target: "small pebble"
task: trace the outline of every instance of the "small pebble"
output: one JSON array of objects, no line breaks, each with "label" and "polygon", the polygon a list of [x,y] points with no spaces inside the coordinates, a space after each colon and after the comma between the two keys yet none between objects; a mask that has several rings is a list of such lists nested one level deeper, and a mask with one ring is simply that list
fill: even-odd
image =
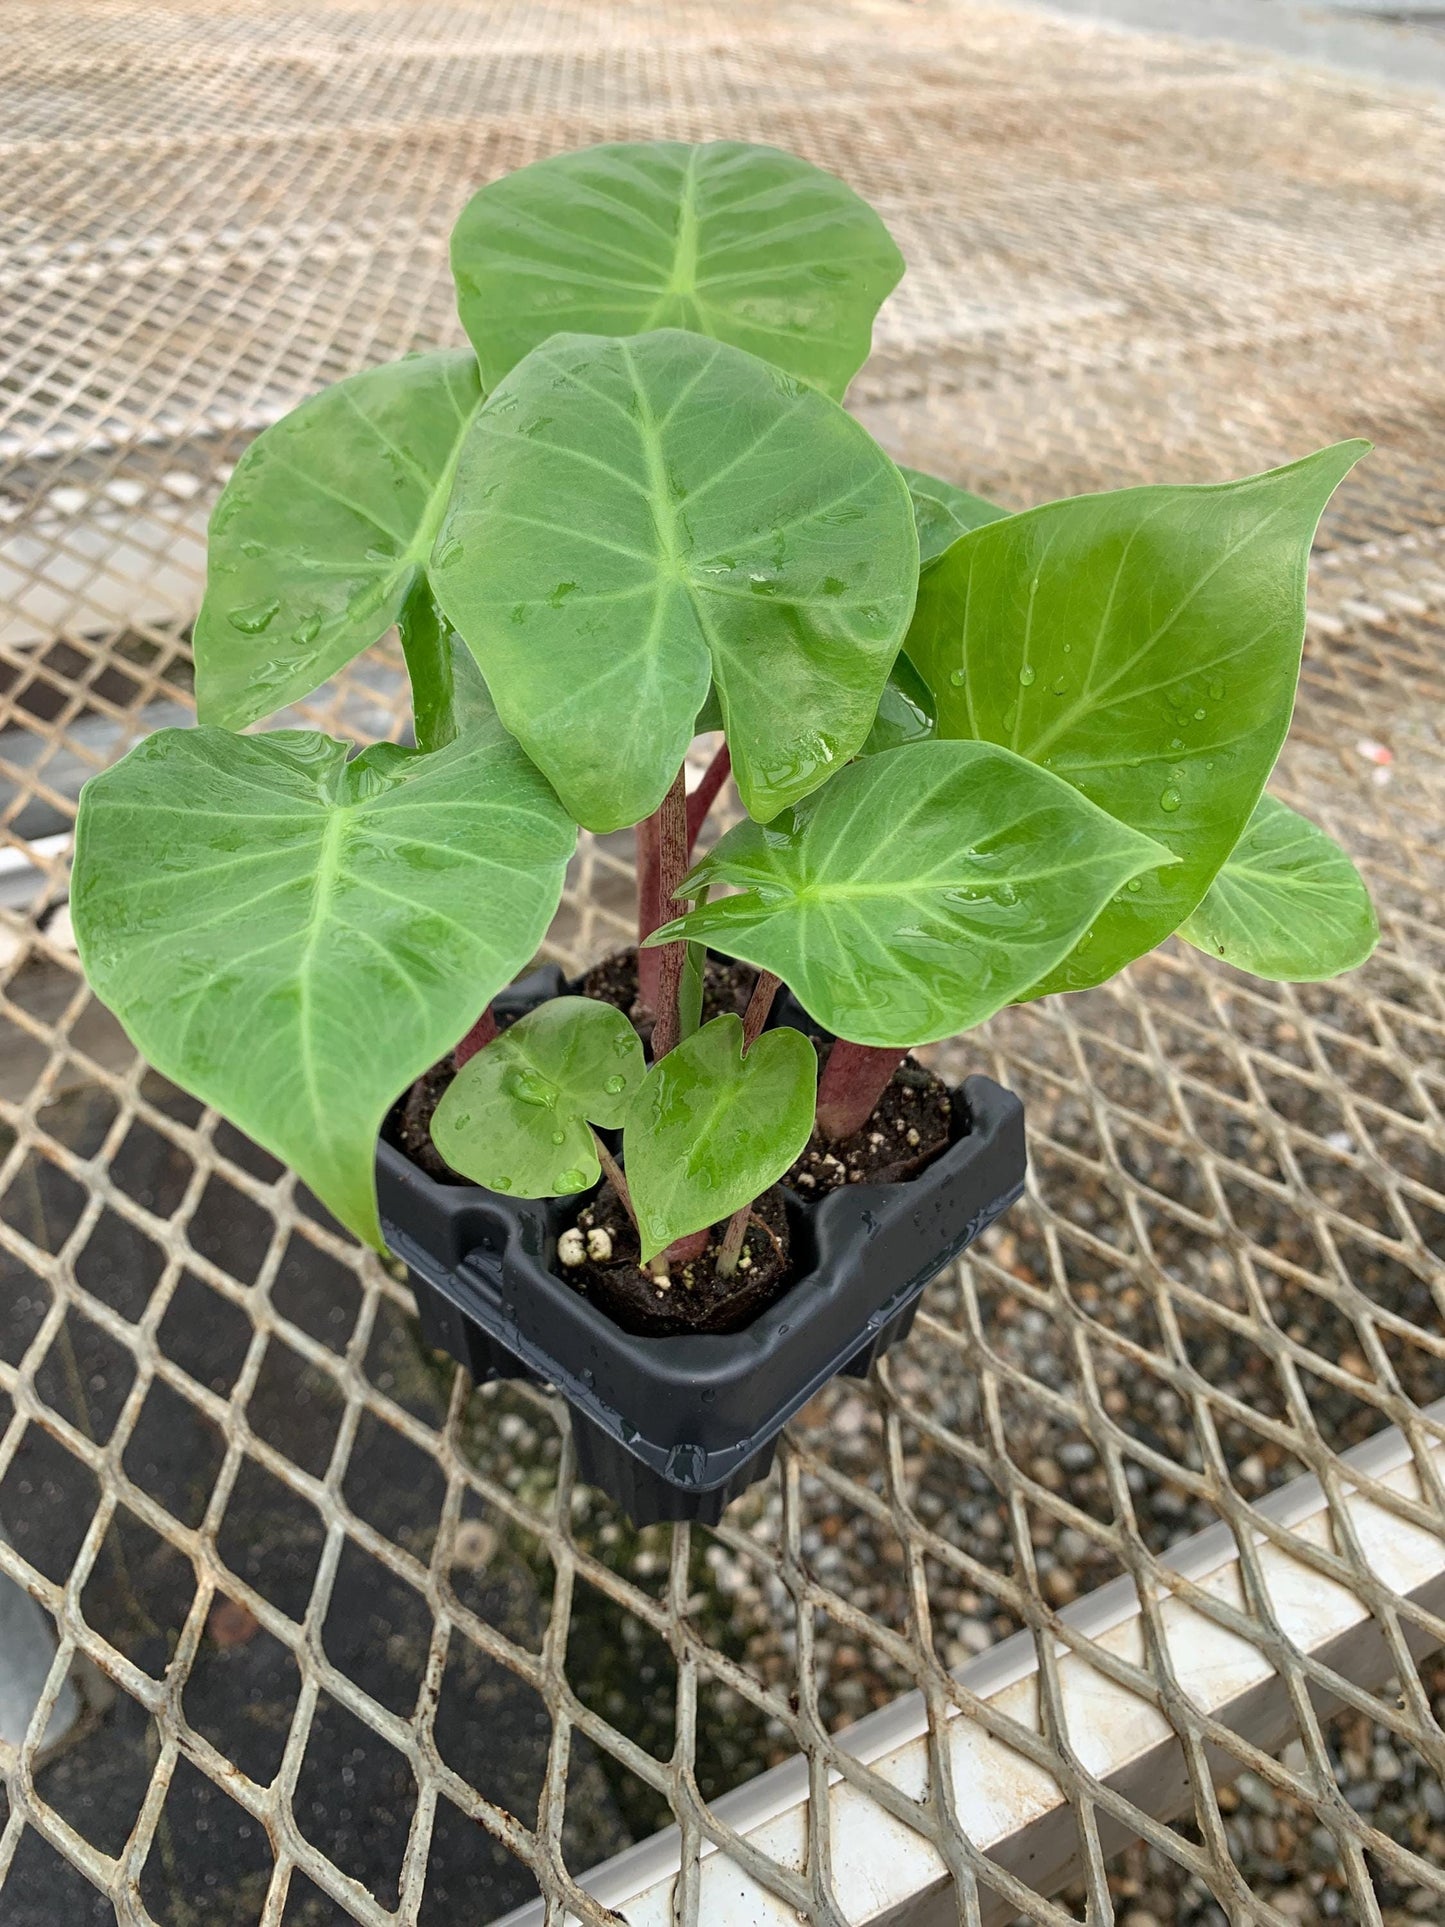
[{"label": "small pebble", "polygon": [[613,1242],[610,1232],[600,1226],[588,1231],[586,1237],[586,1255],[595,1262],[606,1262],[613,1257]]},{"label": "small pebble", "polygon": [[916,1128],[911,1127],[907,1130],[906,1137],[906,1141],[911,1146],[918,1146],[921,1142],[920,1135]]},{"label": "small pebble", "polygon": [[[580,1230],[572,1228],[563,1232],[558,1239],[557,1252],[559,1260],[564,1267],[573,1268],[582,1265],[587,1255],[587,1250]],[[596,1237],[599,1233],[593,1232],[588,1237]]]}]

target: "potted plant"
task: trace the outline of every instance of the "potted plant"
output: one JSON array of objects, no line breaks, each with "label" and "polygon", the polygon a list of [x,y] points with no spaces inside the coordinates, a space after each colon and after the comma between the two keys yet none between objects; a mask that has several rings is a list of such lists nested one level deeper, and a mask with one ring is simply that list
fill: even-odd
[{"label": "potted plant", "polygon": [[[908,1055],[1019,1000],[1095,985],[1173,933],[1269,977],[1323,977],[1362,960],[1377,931],[1349,859],[1263,789],[1285,736],[1300,665],[1307,553],[1320,511],[1363,443],[1220,486],[1135,488],[1008,513],[944,482],[897,468],[839,403],[903,262],[878,217],[841,182],[778,150],[724,143],[606,146],[539,162],[480,190],[457,222],[452,256],[469,351],[426,354],[340,381],[255,439],[211,518],[208,590],[194,630],[199,728],[158,732],[85,788],[77,829],[72,916],[89,980],[151,1061],[291,1164],[344,1226],[410,1265],[427,1329],[477,1373],[531,1374],[558,1385],[575,1411],[580,1466],[638,1518],[709,1517],[767,1466],[783,1421],[835,1371],[861,1371],[906,1329],[925,1283],[1020,1191],[1025,1161],[1019,1104],[983,1077],[950,1092]],[[568,987],[554,968],[521,980],[558,904],[577,829],[638,828],[639,949]],[[309,731],[238,733],[322,683],[395,625],[411,679],[416,744],[363,750]],[[729,770],[746,814],[695,864],[692,843]],[[720,728],[724,743],[692,797],[682,773],[694,737]]]}]

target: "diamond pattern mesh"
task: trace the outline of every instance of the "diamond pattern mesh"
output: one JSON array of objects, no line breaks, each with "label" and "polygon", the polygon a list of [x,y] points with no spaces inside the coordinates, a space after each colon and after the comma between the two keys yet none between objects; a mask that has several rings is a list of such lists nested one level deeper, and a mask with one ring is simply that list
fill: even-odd
[{"label": "diamond pattern mesh", "polygon": [[[864,1920],[827,1777],[841,1775],[867,1840],[927,1843],[943,1918],[1105,1921],[1132,1887],[1107,1856],[1139,1837],[1187,1919],[1280,1921],[1269,1879],[1240,1848],[1238,1774],[1309,1847],[1318,1918],[1445,1913],[1445,1870],[1430,1825],[1376,1825],[1334,1706],[1445,1820],[1438,1596],[1402,1595],[1347,1500],[1365,1490],[1387,1535],[1439,1541],[1445,1289],[1445,995],[1441,994],[1445,507],[1438,313],[1445,274],[1445,120],[1437,107],[1206,48],[1112,35],[979,5],[754,5],[29,4],[12,0],[0,73],[0,1481],[0,1561],[55,1621],[58,1657],[25,1744],[6,1746],[0,1892],[7,1918],[319,1923],[484,1919],[539,1893],[552,1920],[608,1918],[575,1884],[594,1860],[676,1817],[684,1839],[676,1918],[710,1921],[699,1849],[722,1841],[760,1919]],[[1013,1011],[938,1056],[953,1072],[986,1067],[1025,1097],[1032,1131],[1031,1197],[929,1295],[914,1338],[866,1385],[834,1385],[791,1427],[776,1471],[714,1530],[633,1529],[575,1482],[565,1412],[541,1390],[471,1384],[419,1346],[405,1282],[354,1247],[270,1158],[147,1069],[81,982],[63,901],[78,785],[148,730],[188,714],[187,626],[199,595],[208,505],[248,437],[322,382],[413,347],[455,342],[445,235],[469,187],[535,156],[600,138],[723,134],[783,141],[854,180],[895,229],[911,264],[852,404],[893,453],[1014,505],[1089,488],[1248,471],[1354,432],[1378,442],[1321,531],[1301,706],[1277,787],[1356,853],[1383,909],[1379,956],[1342,983],[1284,989],[1252,983],[1175,944],[1097,992]],[[1167,1590],[1259,1657],[1283,1690],[1279,1760],[1185,1680],[1164,1619]],[[1062,1803],[1063,1857],[1031,1869],[985,1850],[949,1741],[963,1724],[1004,1749],[1003,1804]],[[585,841],[548,951],[575,967],[627,938],[629,837]],[[1065,1676],[1107,1686],[1176,1742],[1178,1789],[1110,1781]],[[1277,1549],[1363,1612],[1380,1654],[1352,1671],[1289,1633],[1265,1568]],[[397,656],[382,647],[296,714],[344,734],[394,734],[405,694]],[[732,1831],[720,1793],[797,1754],[816,1792],[806,1837]],[[909,1788],[837,1745],[850,1722],[919,1689],[927,1768]],[[1035,1642],[1038,1690],[1029,1719],[971,1685],[980,1653],[1015,1633]],[[1171,1543],[1216,1524],[1238,1549],[1239,1589],[1222,1599],[1160,1564]],[[1072,1602],[1121,1577],[1144,1599],[1136,1649],[1088,1631]],[[1394,1425],[1414,1480],[1342,1473],[1340,1452]],[[1309,1473],[1324,1493],[1314,1536],[1279,1523],[1266,1495]],[[76,1737],[46,1753],[48,1708],[73,1666],[89,1712]]]}]

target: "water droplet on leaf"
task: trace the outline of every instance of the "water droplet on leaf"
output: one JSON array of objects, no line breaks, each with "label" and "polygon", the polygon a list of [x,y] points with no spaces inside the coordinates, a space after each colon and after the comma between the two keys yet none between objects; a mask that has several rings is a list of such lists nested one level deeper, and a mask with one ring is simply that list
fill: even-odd
[{"label": "water droplet on leaf", "polygon": [[557,1087],[530,1069],[519,1065],[508,1070],[503,1079],[503,1087],[507,1094],[520,1102],[540,1107],[551,1107],[556,1103]]},{"label": "water droplet on leaf", "polygon": [[1159,799],[1160,808],[1167,813],[1173,813],[1180,808],[1182,800],[1179,790],[1170,786],[1164,790]]},{"label": "water droplet on leaf", "polygon": [[229,612],[229,621],[234,628],[246,635],[259,634],[266,629],[277,613],[280,605],[277,599],[273,598],[267,601],[246,606]]},{"label": "water droplet on leaf", "polygon": [[621,1075],[615,1075],[606,1079],[604,1087],[609,1094],[617,1094],[624,1090],[627,1080]]},{"label": "water droplet on leaf", "polygon": [[1020,684],[1026,688],[1032,686],[1036,679],[1036,672],[1032,667],[1026,664],[1019,670],[1018,679]]},{"label": "water droplet on leaf", "polygon": [[957,687],[963,686],[966,680],[966,672],[964,668],[960,667],[952,671],[949,679],[952,686]]},{"label": "water droplet on leaf", "polygon": [[555,1189],[561,1193],[573,1192],[584,1188],[586,1181],[584,1173],[576,1168],[570,1168],[558,1174],[554,1180]]}]

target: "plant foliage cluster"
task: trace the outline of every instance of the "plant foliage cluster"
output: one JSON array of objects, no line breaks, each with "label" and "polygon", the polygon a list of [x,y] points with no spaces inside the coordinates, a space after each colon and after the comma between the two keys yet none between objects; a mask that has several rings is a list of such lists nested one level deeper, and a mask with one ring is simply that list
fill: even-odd
[{"label": "plant foliage cluster", "polygon": [[[355,1233],[379,1243],[373,1174],[376,1133],[398,1093],[447,1052],[537,950],[558,902],[577,831],[640,826],[644,994],[657,1013],[652,1064],[623,1016],[584,998],[547,1005],[468,1057],[436,1116],[435,1140],[456,1169],[515,1195],[569,1194],[594,1184],[616,1130],[645,1258],[747,1206],[797,1156],[813,1127],[818,1058],[801,1032],[697,1016],[703,945],[757,966],[839,1039],[827,1075],[873,1094],[898,1052],[974,1026],[1011,1001],[1097,984],[1173,934],[1276,979],[1333,975],[1369,954],[1376,922],[1353,866],[1320,832],[1264,792],[1289,722],[1300,665],[1307,556],[1321,509],[1365,446],[1350,442],[1223,485],[1141,487],[1007,512],[946,482],[895,465],[840,403],[904,263],[880,218],[841,181],[777,149],[720,142],[606,145],[538,162],[479,191],[457,221],[451,255],[468,350],[423,354],[341,380],[255,439],[211,518],[208,590],[194,630],[199,727],[158,732],[86,788],[78,826],[73,917],[89,978],[151,1061],[288,1161]],[[397,626],[411,679],[416,747],[349,748],[313,731],[238,732],[303,698]],[[696,734],[721,728],[746,817],[691,868],[681,766]]]}]

